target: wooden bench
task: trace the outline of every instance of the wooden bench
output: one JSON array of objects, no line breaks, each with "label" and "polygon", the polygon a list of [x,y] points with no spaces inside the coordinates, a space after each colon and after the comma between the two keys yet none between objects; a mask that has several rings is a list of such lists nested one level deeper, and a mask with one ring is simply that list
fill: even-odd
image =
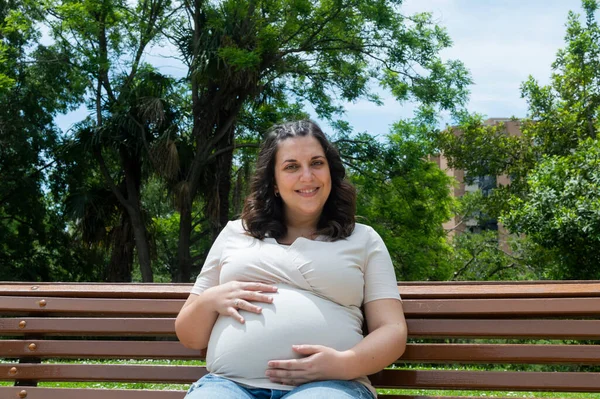
[{"label": "wooden bench", "polygon": [[[379,388],[509,391],[505,396],[514,398],[514,391],[600,392],[600,372],[579,370],[600,365],[600,340],[600,281],[582,282],[438,283],[400,283],[399,289],[403,297],[410,335],[407,350],[394,369],[387,369],[373,376],[371,381]],[[96,359],[157,359],[186,360],[202,358],[200,353],[185,348],[175,340],[174,319],[190,290],[190,284],[71,284],[49,283],[0,283],[0,381],[8,381],[0,390],[0,398],[55,399],[87,398],[136,399],[182,399],[186,386],[207,372],[203,366],[152,364],[89,364]],[[135,390],[111,389],[108,397],[106,389],[44,387],[46,382],[140,382],[151,386]],[[379,395],[391,399],[451,398],[455,396],[421,393],[417,395]],[[461,366],[475,364],[498,365],[513,371],[472,370]],[[153,383],[181,383],[179,390],[157,390]],[[559,371],[546,371],[543,365],[561,365]],[[71,363],[58,361],[71,358]]]}]

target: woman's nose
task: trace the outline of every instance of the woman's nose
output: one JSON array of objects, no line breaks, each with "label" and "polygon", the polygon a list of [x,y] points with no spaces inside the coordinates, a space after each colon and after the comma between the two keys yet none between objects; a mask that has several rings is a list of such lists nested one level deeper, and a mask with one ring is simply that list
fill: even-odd
[{"label": "woman's nose", "polygon": [[312,180],[313,176],[313,175],[312,171],[310,167],[303,167],[302,170],[301,178],[303,181]]}]

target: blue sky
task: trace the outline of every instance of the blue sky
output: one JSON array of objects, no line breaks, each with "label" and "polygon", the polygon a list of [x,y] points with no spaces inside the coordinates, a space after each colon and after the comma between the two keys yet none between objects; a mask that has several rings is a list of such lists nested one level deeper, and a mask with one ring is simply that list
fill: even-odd
[{"label": "blue sky", "polygon": [[[403,14],[431,11],[438,24],[445,27],[455,44],[441,54],[443,59],[459,59],[471,71],[473,82],[468,110],[492,117],[525,117],[527,113],[526,103],[520,96],[520,84],[531,75],[544,84],[548,84],[551,73],[551,65],[558,49],[564,46],[565,25],[568,11],[582,12],[580,0],[405,0],[402,7]],[[366,131],[378,135],[387,133],[391,124],[400,119],[411,117],[413,108],[410,104],[399,104],[389,95],[381,93],[385,103],[382,107],[363,101],[346,105],[346,118],[357,132]],[[186,71],[173,60],[168,58],[169,47],[154,48],[148,61],[159,65],[163,73],[180,76]],[[58,125],[65,130],[88,113],[84,108],[73,113],[57,118]]]},{"label": "blue sky", "polygon": [[[564,46],[565,25],[569,10],[582,13],[580,0],[404,0],[403,13],[431,12],[438,24],[445,27],[455,44],[441,54],[444,59],[460,59],[470,71],[474,82],[472,86],[468,110],[490,117],[526,117],[528,104],[520,97],[520,85],[531,75],[543,84],[547,84],[551,75],[551,65],[558,49]],[[348,118],[357,131],[371,131],[375,133],[385,134],[394,120],[411,116],[412,107],[395,103],[392,97],[386,96],[386,105],[380,108],[362,101],[348,106]]]}]

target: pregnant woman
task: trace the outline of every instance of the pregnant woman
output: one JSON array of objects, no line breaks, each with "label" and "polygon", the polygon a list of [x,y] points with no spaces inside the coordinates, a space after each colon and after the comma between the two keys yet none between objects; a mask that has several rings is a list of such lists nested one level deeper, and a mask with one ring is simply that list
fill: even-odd
[{"label": "pregnant woman", "polygon": [[[297,121],[275,126],[267,135],[259,154],[255,176],[240,220],[229,222],[215,241],[193,288],[176,321],[177,336],[185,346],[197,349],[207,348],[207,374],[191,386],[185,399],[250,399],[254,398],[317,399],[375,398],[377,394],[366,376],[379,371],[397,359],[405,349],[407,329],[390,256],[380,236],[370,227],[355,222],[356,191],[345,179],[345,171],[338,153],[317,125],[310,121]],[[369,334],[363,336],[362,327],[365,318]]]}]

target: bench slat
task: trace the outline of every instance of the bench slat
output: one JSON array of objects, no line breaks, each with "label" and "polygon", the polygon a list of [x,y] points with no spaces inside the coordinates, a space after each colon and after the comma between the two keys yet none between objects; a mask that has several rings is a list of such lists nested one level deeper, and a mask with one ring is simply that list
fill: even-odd
[{"label": "bench slat", "polygon": [[441,316],[470,317],[475,316],[492,318],[506,316],[514,317],[537,316],[555,317],[588,316],[598,315],[600,307],[600,298],[551,298],[547,299],[478,299],[474,300],[462,299],[403,300],[404,311],[410,317],[430,317]]},{"label": "bench slat", "polygon": [[448,389],[516,391],[535,391],[584,392],[600,392],[600,373],[570,372],[551,372],[467,371],[441,370],[391,370],[387,369],[370,377],[372,383],[379,388],[405,388],[428,389]]},{"label": "bench slat", "polygon": [[[67,388],[20,387],[0,387],[0,397],[11,399],[20,399],[20,391],[26,391],[28,399],[107,399],[107,389],[89,389]],[[187,391],[175,391],[169,390],[157,391],[130,389],[110,389],[110,399],[182,399]],[[420,395],[416,396],[412,395],[378,395],[379,398],[392,399],[489,399],[489,396],[471,396],[467,397],[447,396],[424,396]],[[514,397],[510,398],[506,398],[494,397],[494,399],[515,399]]]},{"label": "bench slat", "polygon": [[0,397],[4,399],[21,399],[20,393],[25,390],[27,399],[108,399],[182,399],[185,395],[186,391],[157,391],[145,390],[123,389],[112,389],[109,391],[105,389],[88,389],[66,388],[23,387],[0,387]]},{"label": "bench slat", "polygon": [[38,282],[34,283],[4,282],[0,282],[0,296],[37,296],[89,298],[94,297],[109,298],[156,299],[186,299],[190,292],[193,284],[185,283],[152,283],[148,284],[140,283],[60,283]]},{"label": "bench slat", "polygon": [[571,320],[567,319],[555,320],[513,320],[491,319],[407,319],[409,337],[432,338],[440,337],[445,338],[534,338],[561,339],[600,339],[600,320]]},{"label": "bench slat", "polygon": [[[490,319],[412,319],[408,318],[409,337],[478,338],[539,338],[562,339],[600,339],[600,320],[512,320]],[[72,335],[114,336],[175,335],[174,318],[85,318],[81,317],[65,318],[20,317],[16,318],[0,318],[0,331],[6,335],[17,335],[32,334],[48,336],[65,335]],[[21,322],[25,322],[25,327],[21,327]]]},{"label": "bench slat", "polygon": [[[589,281],[514,281],[509,284],[501,281],[491,282],[399,282],[398,287],[403,299],[418,298],[516,298],[549,297],[600,296],[600,281],[591,280]],[[186,299],[193,285],[188,283],[171,284],[115,283],[108,284],[100,283],[35,283],[1,282],[0,287],[0,295],[25,295],[29,296],[33,293],[40,293],[45,296],[101,297],[108,298],[157,298]]]},{"label": "bench slat", "polygon": [[88,298],[35,297],[13,297],[7,296],[2,298],[2,302],[0,305],[0,311],[61,314],[61,313],[76,314],[97,314],[104,315],[123,314],[143,316],[152,315],[165,315],[174,316],[179,312],[185,301],[168,299],[161,300],[147,299],[132,299],[124,300],[120,299]]},{"label": "bench slat", "polygon": [[[175,383],[189,384],[206,374],[206,368],[201,366],[134,365],[80,364],[10,364],[2,363],[0,367],[0,380],[22,380],[45,381],[73,381],[136,382]],[[16,368],[16,373],[10,373],[11,368]]]},{"label": "bench slat", "polygon": [[[52,335],[81,335],[108,336],[112,335],[119,336],[168,335],[176,335],[174,326],[175,318],[86,318],[79,317],[67,318],[19,317],[17,318],[0,318],[0,330],[6,335],[38,334],[47,336]],[[24,321],[24,327],[20,326]]]},{"label": "bench slat", "polygon": [[426,363],[460,363],[464,364],[479,363],[544,364],[584,364],[589,365],[600,364],[600,346],[590,345],[570,345],[508,344],[408,344],[406,351],[399,361]]},{"label": "bench slat", "polygon": [[577,281],[512,281],[508,283],[504,281],[466,282],[399,282],[398,287],[403,299],[438,298],[442,299],[459,298],[527,298],[542,297],[546,298],[569,297],[600,297],[600,281],[595,280]]},{"label": "bench slat", "polygon": [[[95,341],[73,340],[0,340],[0,353],[6,358],[25,358],[29,357],[42,358],[75,358],[104,359],[160,359],[195,360],[204,358],[205,352],[186,348],[180,343],[176,341]],[[31,344],[35,345],[34,350],[29,349]]]},{"label": "bench slat", "polygon": [[[407,317],[440,317],[452,315],[459,317],[482,317],[535,316],[560,317],[598,315],[600,307],[600,297],[598,298],[561,298],[539,299],[480,299],[474,300],[462,299],[404,300],[404,310]],[[175,316],[183,305],[184,300],[119,299],[77,298],[79,299],[52,297],[14,297],[6,296],[0,305],[0,311],[23,312],[33,313],[104,314],[108,315],[127,314],[142,316],[155,315]]]},{"label": "bench slat", "polygon": [[[591,392],[600,392],[600,373],[560,372],[502,372],[480,371],[428,370],[385,370],[371,377],[371,381],[379,388],[454,389],[464,389],[538,391]],[[0,380],[73,381],[151,382],[170,383],[192,383],[207,372],[204,367],[188,366],[128,365],[51,364],[0,364]],[[16,367],[18,372],[8,379],[10,367]]]},{"label": "bench slat", "polygon": [[[406,352],[398,362],[437,363],[491,363],[548,364],[600,364],[600,346],[588,345],[545,345],[533,344],[529,345],[465,344],[408,344]],[[83,357],[91,359],[163,359],[192,360],[203,359],[206,353],[186,348],[178,342],[158,341],[126,341],[18,340],[0,340],[0,353],[7,358],[79,358]],[[30,349],[31,344],[35,345],[34,350]]]}]

